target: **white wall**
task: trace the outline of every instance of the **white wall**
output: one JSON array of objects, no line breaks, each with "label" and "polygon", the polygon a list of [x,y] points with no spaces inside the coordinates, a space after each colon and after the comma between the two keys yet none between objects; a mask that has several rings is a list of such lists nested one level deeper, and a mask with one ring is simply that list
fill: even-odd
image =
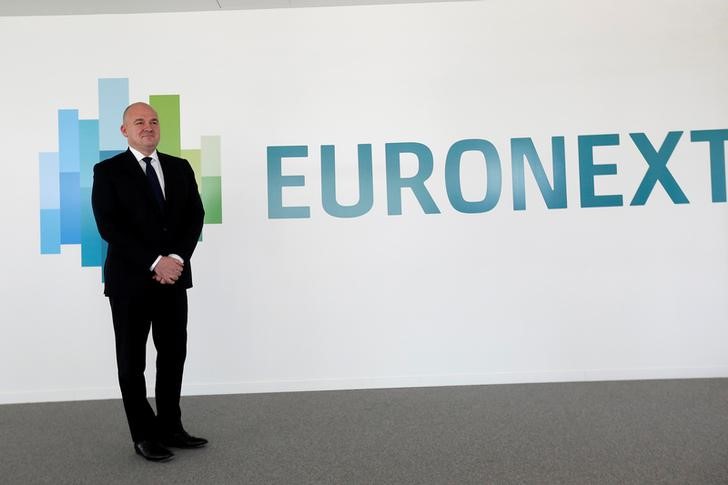
[{"label": "white wall", "polygon": [[[496,0],[486,2],[202,13],[26,18],[0,18],[2,74],[0,132],[6,170],[0,198],[3,229],[0,325],[0,403],[117,397],[110,311],[101,291],[99,268],[80,268],[78,246],[64,247],[61,256],[39,254],[38,152],[57,150],[56,109],[78,107],[82,117],[95,118],[97,78],[129,77],[132,100],[169,92],[182,95],[182,145],[198,147],[200,134],[222,136],[223,225],[207,227],[194,258],[196,285],[190,293],[189,353],[183,393],[195,394],[392,386],[679,377],[728,376],[728,221],[725,203],[712,203],[709,145],[690,142],[690,130],[728,129],[727,3],[722,0],[659,0],[596,2],[569,0]],[[504,189],[497,207],[483,214],[460,214],[449,204],[444,181],[445,156],[452,143],[469,137],[490,140],[500,152]],[[527,171],[527,210],[512,210],[510,138],[530,136],[548,168],[552,136],[565,136],[568,208],[548,210]],[[386,215],[385,143],[422,142],[434,152],[434,173],[426,184],[442,214],[426,215],[409,192],[403,194],[403,216]],[[372,143],[374,168],[374,208],[364,216],[350,219],[331,218],[321,207],[319,146],[335,144],[343,200],[356,201],[356,144]],[[628,134],[643,131],[657,147],[671,130],[685,131],[667,165],[691,203],[674,205],[659,182],[644,206],[628,206],[648,167]],[[309,219],[268,219],[266,148],[277,145],[308,145],[309,158],[284,161],[284,173],[306,175],[306,186],[284,188],[284,204],[311,206]],[[577,136],[619,133],[620,145],[595,149],[597,164],[616,163],[618,174],[595,177],[597,194],[624,194],[623,207],[580,208]],[[463,161],[463,189],[471,200],[483,196],[483,161],[470,153]],[[405,157],[402,174],[415,173],[414,159]]]}]

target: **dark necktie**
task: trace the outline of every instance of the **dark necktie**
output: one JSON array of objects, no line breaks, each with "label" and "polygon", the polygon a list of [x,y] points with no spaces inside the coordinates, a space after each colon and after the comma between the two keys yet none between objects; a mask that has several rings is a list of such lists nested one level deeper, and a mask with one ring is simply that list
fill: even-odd
[{"label": "dark necktie", "polygon": [[152,161],[152,157],[145,157],[141,160],[145,162],[145,169],[147,181],[149,185],[160,208],[164,208],[164,196],[156,171],[152,166],[150,162]]}]

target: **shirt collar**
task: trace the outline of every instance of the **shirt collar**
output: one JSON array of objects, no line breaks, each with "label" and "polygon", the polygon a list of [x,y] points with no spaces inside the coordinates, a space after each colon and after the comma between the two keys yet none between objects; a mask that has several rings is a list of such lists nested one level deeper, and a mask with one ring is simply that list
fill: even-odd
[{"label": "shirt collar", "polygon": [[[130,146],[129,145],[129,149],[131,152],[135,157],[139,163],[142,163],[142,158],[145,158],[145,155],[140,152],[134,148]],[[150,157],[155,161],[159,162],[159,158],[156,149],[148,156]]]}]

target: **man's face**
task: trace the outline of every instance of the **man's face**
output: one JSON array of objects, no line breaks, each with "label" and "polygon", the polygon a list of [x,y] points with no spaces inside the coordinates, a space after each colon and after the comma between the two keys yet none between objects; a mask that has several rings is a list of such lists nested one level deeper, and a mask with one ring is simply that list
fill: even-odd
[{"label": "man's face", "polygon": [[154,109],[149,105],[142,103],[137,103],[130,106],[125,115],[121,129],[122,134],[128,139],[128,144],[145,155],[151,154],[156,148],[160,139],[160,130],[158,116]]}]

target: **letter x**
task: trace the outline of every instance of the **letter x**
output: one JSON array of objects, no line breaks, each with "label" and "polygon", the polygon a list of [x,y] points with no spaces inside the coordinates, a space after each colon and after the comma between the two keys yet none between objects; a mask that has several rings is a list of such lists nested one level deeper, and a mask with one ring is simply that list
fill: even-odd
[{"label": "letter x", "polygon": [[645,204],[655,185],[659,181],[665,189],[668,195],[674,203],[679,204],[689,203],[687,198],[666,166],[683,132],[679,131],[673,131],[668,133],[661,147],[657,151],[644,133],[631,133],[630,136],[639,150],[648,165],[648,169],[643,178],[630,204],[632,206]]}]

